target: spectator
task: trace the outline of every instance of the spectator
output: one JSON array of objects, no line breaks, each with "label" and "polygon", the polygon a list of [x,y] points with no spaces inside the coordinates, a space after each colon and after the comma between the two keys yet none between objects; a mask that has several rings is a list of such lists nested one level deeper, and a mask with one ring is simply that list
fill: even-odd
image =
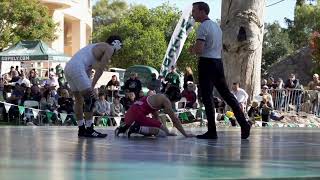
[{"label": "spectator", "polygon": [[189,83],[187,86],[187,89],[184,89],[181,94],[181,96],[186,98],[187,100],[187,102],[186,107],[189,108],[196,108],[197,106],[196,102],[197,98],[195,91],[195,85],[193,83]]},{"label": "spectator", "polygon": [[267,80],[266,79],[262,79],[261,82],[261,90],[263,86],[267,85]]},{"label": "spectator", "polygon": [[21,73],[21,77],[16,83],[20,84],[20,86],[23,82],[26,86],[26,87],[30,88],[31,87],[31,83],[30,82],[26,77],[25,73],[22,71]]},{"label": "spectator", "polygon": [[180,87],[180,77],[178,73],[176,72],[176,68],[175,66],[171,66],[171,72],[166,75],[165,80],[166,82],[167,80],[167,84],[170,84],[172,86]]},{"label": "spectator", "polygon": [[15,70],[11,72],[11,80],[9,82],[13,83],[17,82],[20,78],[20,77],[17,71],[16,72]]},{"label": "spectator", "polygon": [[124,96],[121,100],[121,103],[123,106],[126,112],[135,101],[135,93],[133,92],[127,92],[125,98]]},{"label": "spectator", "polygon": [[120,102],[120,100],[118,96],[117,95],[114,99],[113,103],[111,105],[111,115],[117,117],[123,115],[125,111],[124,112],[124,108],[123,106]]},{"label": "spectator", "polygon": [[40,81],[38,77],[37,78],[37,74],[35,70],[36,69],[32,69],[31,71],[30,69],[29,76],[29,80],[32,85],[39,85],[40,83]]},{"label": "spectator", "polygon": [[59,88],[59,84],[57,78],[55,77],[55,73],[52,71],[50,71],[49,74],[49,79],[48,79],[43,82],[43,86],[46,86],[50,89],[55,89]]},{"label": "spectator", "polygon": [[289,89],[298,89],[300,85],[298,78],[297,80],[294,74],[290,74],[288,79],[285,83],[284,88]]},{"label": "spectator", "polygon": [[253,101],[251,106],[248,112],[248,116],[249,116],[251,121],[253,121],[260,116],[260,112],[259,103],[257,101]]},{"label": "spectator", "polygon": [[156,92],[156,93],[160,93],[161,84],[161,80],[159,78],[158,80],[155,73],[152,73],[151,76],[151,80],[148,84],[147,87],[148,89]]},{"label": "spectator", "polygon": [[135,99],[138,100],[139,100],[144,97],[144,92],[141,90],[139,93],[137,98]]},{"label": "spectator", "polygon": [[263,122],[262,126],[266,126],[267,122],[269,122],[269,118],[273,108],[273,106],[270,101],[269,101],[267,96],[264,95],[262,98],[262,100],[259,106],[259,107],[261,110],[261,117]]},{"label": "spectator", "polygon": [[58,112],[64,112],[68,114],[74,113],[73,112],[73,107],[74,103],[72,98],[69,95],[69,94],[68,90],[64,89],[62,89],[60,94],[62,95],[58,98],[58,106],[59,104]]},{"label": "spectator", "polygon": [[286,82],[284,88],[291,91],[288,92],[292,94],[287,97],[291,97],[292,98],[288,100],[292,102],[296,105],[296,112],[298,113],[300,109],[301,104],[302,92],[303,88],[302,85],[300,85],[298,78],[297,80],[294,74],[290,74],[289,77],[289,78]]},{"label": "spectator", "polygon": [[107,90],[107,96],[109,97],[113,97],[118,96],[119,91],[120,83],[118,80],[116,75],[113,75],[111,79],[107,84],[106,86]]},{"label": "spectator", "polygon": [[267,100],[271,105],[273,108],[273,99],[271,94],[269,93],[268,92],[269,87],[266,85],[264,86],[263,86],[260,94],[259,95],[263,97],[267,98]]},{"label": "spectator", "polygon": [[183,88],[186,89],[187,89],[188,83],[188,82],[192,82],[194,81],[193,74],[191,67],[190,68],[189,66],[185,68],[184,79],[184,83]]},{"label": "spectator", "polygon": [[98,98],[98,99],[95,103],[94,110],[94,114],[97,116],[99,116],[96,122],[97,125],[99,125],[102,118],[102,116],[109,116],[110,114],[110,105],[108,101],[106,101],[105,96],[105,94],[101,93],[99,93]]},{"label": "spectator", "polygon": [[319,75],[318,74],[314,74],[313,77],[313,81],[309,82],[308,86],[309,90],[320,90],[320,84]]},{"label": "spectator", "polygon": [[270,89],[276,89],[277,86],[275,82],[274,83],[274,78],[273,77],[269,77],[267,80],[267,84],[266,84],[269,88]]},{"label": "spectator", "polygon": [[58,104],[56,100],[53,95],[53,90],[46,89],[48,90],[45,90],[40,101],[40,108],[41,110],[45,110],[47,112],[52,112],[53,114],[54,115],[50,118],[47,117],[45,120],[48,122],[46,123],[51,123],[55,124],[57,122],[58,118],[58,113],[57,108],[58,110]]},{"label": "spectator", "polygon": [[277,82],[276,83],[276,88],[274,89],[283,89],[284,88],[284,84],[282,78],[278,78]]},{"label": "spectator", "polygon": [[136,73],[132,73],[129,79],[125,82],[124,89],[129,91],[130,92],[134,92],[137,97],[139,93],[142,88],[141,81],[137,78],[138,74]]},{"label": "spectator", "polygon": [[239,87],[240,85],[240,83],[238,82],[234,82],[236,83],[233,83],[231,90],[232,94],[234,95],[239,103],[240,107],[244,113],[245,111],[246,113],[246,108],[248,97],[249,97],[245,90]]}]

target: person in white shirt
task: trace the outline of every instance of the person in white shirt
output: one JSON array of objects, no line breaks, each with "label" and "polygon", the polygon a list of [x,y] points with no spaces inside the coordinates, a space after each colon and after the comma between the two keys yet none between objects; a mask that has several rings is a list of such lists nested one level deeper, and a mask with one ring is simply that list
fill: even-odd
[{"label": "person in white shirt", "polygon": [[244,113],[246,108],[248,97],[249,97],[245,90],[241,88],[240,87],[240,83],[236,82],[234,84],[233,82],[231,93],[235,96],[238,101],[240,106],[243,111]]},{"label": "person in white shirt", "polygon": [[24,72],[22,72],[21,75],[21,77],[16,83],[20,85],[23,84],[27,85],[25,86],[27,87],[31,87],[31,83],[30,82],[26,77]]},{"label": "person in white shirt", "polygon": [[51,90],[54,89],[55,89],[55,90],[59,88],[59,86],[58,79],[56,77],[54,72],[50,71],[49,74],[49,79],[45,80],[42,85],[45,86],[49,87]]}]

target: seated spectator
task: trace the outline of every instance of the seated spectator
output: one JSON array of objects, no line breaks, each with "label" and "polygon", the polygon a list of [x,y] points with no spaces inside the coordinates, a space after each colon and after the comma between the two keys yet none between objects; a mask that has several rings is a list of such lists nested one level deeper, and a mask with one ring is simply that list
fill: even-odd
[{"label": "seated spectator", "polygon": [[135,99],[138,100],[144,97],[144,92],[141,90],[140,90],[137,98]]},{"label": "seated spectator", "polygon": [[49,79],[45,80],[42,85],[45,87],[48,87],[50,89],[57,89],[59,88],[59,84],[57,78],[55,77],[55,73],[51,71],[49,73]]},{"label": "seated spectator", "polygon": [[120,103],[120,99],[117,95],[114,99],[113,103],[111,105],[111,116],[122,116],[124,113],[125,112],[124,109],[123,105]]},{"label": "seated spectator", "polygon": [[248,112],[248,115],[251,121],[253,121],[260,116],[260,112],[259,103],[257,101],[253,101],[251,106]]},{"label": "seated spectator", "polygon": [[8,82],[12,83],[16,83],[20,78],[20,77],[17,71],[16,72],[15,70],[11,72],[11,80]]},{"label": "seated spectator", "polygon": [[265,122],[269,122],[269,118],[272,110],[273,108],[270,102],[267,97],[268,96],[263,96],[261,103],[260,101],[259,109],[261,110],[261,114],[262,122],[263,120],[262,126],[266,126],[268,124]]},{"label": "seated spectator", "polygon": [[31,88],[29,87],[27,87],[24,94],[22,98],[22,100],[21,104],[22,104],[26,101],[29,100],[36,101],[40,102],[41,98],[41,96],[34,95],[32,92]]},{"label": "seated spectator", "polygon": [[224,114],[226,106],[226,103],[222,100],[219,98],[215,96],[213,98],[214,106],[217,112],[217,113]]},{"label": "seated spectator", "polygon": [[21,76],[21,78],[15,83],[17,83],[21,85],[23,82],[26,86],[26,87],[30,88],[31,87],[31,83],[30,82],[26,77],[25,73],[22,71]]},{"label": "seated spectator", "polygon": [[40,103],[40,109],[43,110],[47,111],[52,112],[54,113],[51,119],[46,118],[47,123],[51,123],[51,121],[55,124],[58,120],[58,113],[57,108],[58,110],[58,104],[55,98],[55,97],[52,96],[52,90],[45,90],[41,98]]},{"label": "seated spectator", "polygon": [[118,80],[116,75],[113,75],[110,81],[108,82],[106,86],[107,92],[107,96],[109,97],[113,97],[118,96],[120,86],[120,82]]},{"label": "seated spectator", "polygon": [[74,111],[73,109],[74,103],[73,99],[69,96],[69,94],[68,90],[64,89],[61,90],[61,95],[58,99],[58,106],[59,104],[58,112],[63,112],[69,114],[73,113]]},{"label": "seated spectator", "polygon": [[135,93],[133,92],[127,92],[125,96],[126,97],[121,98],[121,99],[120,101],[123,106],[126,112],[135,101]]},{"label": "seated spectator", "polygon": [[245,90],[239,87],[240,85],[240,83],[238,82],[234,82],[236,83],[233,83],[231,90],[232,94],[235,96],[238,101],[241,108],[243,112],[245,112],[247,104],[248,97],[249,97]]},{"label": "seated spectator", "polygon": [[[125,111],[123,106],[120,102],[120,100],[118,96],[117,95],[114,99],[113,103],[111,105],[111,116],[115,117],[119,117],[124,115]],[[120,122],[124,122],[124,118],[122,117],[120,121]],[[114,118],[112,118],[112,122],[115,122]],[[116,125],[116,124],[117,123],[113,124]],[[120,125],[119,123],[118,125]]]},{"label": "seated spectator", "polygon": [[99,116],[96,122],[96,125],[99,125],[102,117],[105,116],[109,116],[110,114],[110,105],[108,101],[106,101],[105,96],[105,94],[103,93],[99,93],[97,101],[95,102],[94,109],[94,114],[95,116]]},{"label": "seated spectator", "polygon": [[195,85],[193,83],[189,83],[187,86],[187,89],[184,89],[181,94],[181,96],[186,98],[187,100],[187,102],[186,107],[189,108],[196,108],[197,106],[196,102],[197,98],[195,91]]},{"label": "seated spectator", "polygon": [[148,89],[156,92],[156,93],[160,93],[161,84],[161,80],[159,78],[158,80],[155,73],[152,73],[151,76],[151,80],[148,84],[147,87]]},{"label": "seated spectator", "polygon": [[40,81],[38,77],[37,76],[36,70],[35,69],[31,69],[33,70],[30,70],[29,75],[29,80],[32,85],[40,85]]}]

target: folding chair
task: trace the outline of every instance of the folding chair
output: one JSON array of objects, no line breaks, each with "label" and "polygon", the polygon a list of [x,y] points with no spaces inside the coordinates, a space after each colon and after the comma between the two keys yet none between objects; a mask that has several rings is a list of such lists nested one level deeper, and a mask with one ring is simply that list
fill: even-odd
[{"label": "folding chair", "polygon": [[[29,108],[41,109],[40,108],[40,103],[38,101],[30,100],[26,100],[24,103],[24,107]],[[32,111],[34,110],[27,110],[29,111],[25,111],[25,117],[29,117],[33,116],[33,112]],[[41,116],[39,119],[40,119],[40,125],[42,124],[41,120]],[[39,114],[37,117],[33,117],[36,118],[37,118],[38,120]]]}]

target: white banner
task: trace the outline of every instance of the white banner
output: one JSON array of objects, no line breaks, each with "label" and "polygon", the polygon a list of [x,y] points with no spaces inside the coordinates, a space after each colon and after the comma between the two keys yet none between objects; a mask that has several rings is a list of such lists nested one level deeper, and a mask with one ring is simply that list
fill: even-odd
[{"label": "white banner", "polygon": [[191,15],[192,9],[192,5],[189,5],[182,13],[182,15],[173,33],[169,44],[164,58],[160,72],[160,76],[161,75],[165,77],[169,70],[171,66],[175,66],[178,58],[183,48],[183,46],[188,35],[190,33],[195,22]]},{"label": "white banner", "polygon": [[5,108],[7,113],[8,113],[11,106],[10,104],[4,103]]},{"label": "white banner", "polygon": [[39,112],[39,110],[37,109],[32,109],[33,115],[35,118],[38,116]]},{"label": "white banner", "polygon": [[61,116],[62,123],[64,123],[68,114],[64,113],[60,113],[60,118]]}]

